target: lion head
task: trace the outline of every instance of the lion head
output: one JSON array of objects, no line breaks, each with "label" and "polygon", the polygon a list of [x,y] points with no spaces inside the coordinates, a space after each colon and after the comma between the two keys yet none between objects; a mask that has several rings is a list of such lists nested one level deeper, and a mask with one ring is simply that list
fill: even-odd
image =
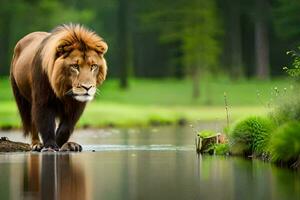
[{"label": "lion head", "polygon": [[74,25],[62,25],[54,30],[45,41],[45,44],[42,50],[42,66],[48,77],[51,87],[58,98],[62,98],[66,96],[70,96],[79,101],[84,102],[92,100],[96,94],[97,86],[101,84],[105,80],[107,72],[107,65],[104,56],[108,48],[107,44],[103,40],[103,39],[93,32],[79,25]]}]

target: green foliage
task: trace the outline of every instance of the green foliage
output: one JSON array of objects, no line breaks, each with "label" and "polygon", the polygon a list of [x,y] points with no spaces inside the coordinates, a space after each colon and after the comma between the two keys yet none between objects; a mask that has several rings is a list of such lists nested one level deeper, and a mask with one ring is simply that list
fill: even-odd
[{"label": "green foliage", "polygon": [[275,121],[277,125],[280,125],[288,121],[300,121],[300,98],[299,94],[292,94],[294,95],[289,95],[285,97],[280,98],[280,101],[278,101],[273,110],[269,114],[271,118]]},{"label": "green foliage", "polygon": [[0,53],[0,74],[8,74],[9,70],[10,62],[13,52],[14,47],[18,40],[19,40],[27,34],[36,31],[51,31],[52,29],[60,24],[73,22],[74,23],[79,23],[88,24],[95,17],[93,12],[89,9],[77,9],[65,1],[55,0],[34,0],[30,1],[20,0],[15,0],[9,1],[5,0],[0,2],[0,44],[1,48]]},{"label": "green foliage", "polygon": [[271,139],[270,138],[269,148],[271,155],[271,157],[274,162],[283,161],[289,163],[291,163],[296,162],[300,155],[300,123],[295,121],[291,121],[293,122],[288,122],[285,124],[279,127],[274,133]]},{"label": "green foliage", "polygon": [[299,28],[300,17],[299,13],[300,7],[300,1],[296,0],[288,0],[290,1],[284,0],[276,0],[273,9],[273,15],[274,19],[273,21],[275,25],[275,29],[279,35],[285,38],[299,38],[300,32],[300,26]]},{"label": "green foliage", "polygon": [[203,152],[206,153],[212,154],[214,153],[216,155],[229,155],[230,151],[230,147],[228,143],[224,143],[226,144],[212,144]]},{"label": "green foliage", "polygon": [[[289,68],[287,67],[284,68],[290,76],[295,77],[299,77],[300,75],[300,54],[298,52],[294,51],[289,51],[287,54],[291,55],[293,59],[292,67]],[[300,47],[297,48],[300,50]]]},{"label": "green foliage", "polygon": [[218,144],[214,145],[215,153],[217,155],[228,155],[230,151],[230,147],[228,143],[224,143],[226,144]]},{"label": "green foliage", "polygon": [[[253,66],[254,52],[252,46],[253,27],[255,18],[253,17],[255,1],[227,0],[187,0],[158,0],[130,1],[126,0],[129,10],[126,23],[130,32],[128,36],[129,43],[126,49],[129,53],[130,75],[153,77],[163,76],[167,77],[171,76],[182,77],[189,71],[182,68],[199,69],[202,82],[203,71],[216,69],[235,74],[235,67],[229,68],[229,62],[236,60],[246,69],[240,69],[253,75],[254,71],[250,66]],[[106,56],[109,63],[109,76],[119,76],[120,61],[117,55],[120,48],[117,36],[120,28],[117,23],[120,0],[0,0],[0,75],[8,75],[13,48],[17,41],[26,34],[33,31],[48,31],[59,24],[68,22],[81,23],[93,29],[105,39],[109,45],[109,50]],[[280,54],[299,38],[299,1],[275,0],[272,4],[274,16],[270,16],[268,11],[263,13],[271,19],[266,28],[272,30],[275,26],[278,35],[270,31],[270,56],[272,71],[278,74],[280,66],[285,58]],[[278,36],[289,39],[289,41],[279,41]],[[236,43],[239,48],[234,48]],[[237,34],[231,34],[233,30]],[[274,21],[274,26],[271,22]]]},{"label": "green foliage", "polygon": [[210,137],[211,136],[215,136],[216,134],[216,132],[212,130],[203,130],[199,132],[198,135],[203,138]]},{"label": "green foliage", "polygon": [[176,3],[168,1],[164,2],[164,3],[160,1],[160,9],[154,11],[152,10],[148,13],[143,15],[143,19],[144,23],[153,23],[157,21],[161,21],[160,26],[153,26],[152,28],[160,30],[160,40],[166,43],[176,43],[180,44],[179,48],[182,53],[181,61],[185,67],[192,68],[198,67],[202,69],[208,69],[215,68],[218,64],[218,56],[220,55],[221,47],[218,38],[222,32],[222,27],[218,17],[218,12],[215,0],[206,1],[204,0],[194,0],[188,1],[178,0]]},{"label": "green foliage", "polygon": [[254,116],[250,116],[235,123],[230,131],[231,145],[231,150],[233,154],[238,154],[251,155],[254,153],[260,155],[267,152],[267,145],[272,131],[275,127],[274,123],[269,119],[264,117]]}]

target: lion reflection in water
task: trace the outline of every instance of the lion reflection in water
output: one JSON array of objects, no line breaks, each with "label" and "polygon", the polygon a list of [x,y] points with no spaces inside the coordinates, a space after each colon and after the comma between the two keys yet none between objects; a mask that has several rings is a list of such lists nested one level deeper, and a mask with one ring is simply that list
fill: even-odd
[{"label": "lion reflection in water", "polygon": [[54,154],[52,155],[29,155],[27,162],[26,169],[24,177],[24,189],[23,187],[24,195],[23,193],[24,198],[35,199],[66,199],[79,200],[90,199],[88,196],[86,181],[83,166],[77,163],[75,164],[70,155],[66,154],[60,154],[56,155]]}]

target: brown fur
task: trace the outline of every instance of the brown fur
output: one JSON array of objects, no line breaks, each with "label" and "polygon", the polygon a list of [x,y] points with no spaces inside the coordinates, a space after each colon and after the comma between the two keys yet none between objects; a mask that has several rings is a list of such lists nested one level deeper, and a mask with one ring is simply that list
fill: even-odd
[{"label": "brown fur", "polygon": [[[72,24],[59,26],[49,33],[45,32],[38,32],[30,33],[19,41],[15,48],[11,66],[11,83],[22,121],[25,135],[31,134],[33,144],[39,144],[39,140],[38,133],[40,133],[45,147],[50,147],[57,148],[57,144],[61,146],[68,141],[70,135],[73,131],[74,127],[85,107],[86,101],[91,100],[96,90],[96,86],[100,85],[106,78],[107,68],[106,61],[104,57],[108,47],[101,37],[81,26]],[[58,118],[60,123],[55,132],[55,119]]]}]

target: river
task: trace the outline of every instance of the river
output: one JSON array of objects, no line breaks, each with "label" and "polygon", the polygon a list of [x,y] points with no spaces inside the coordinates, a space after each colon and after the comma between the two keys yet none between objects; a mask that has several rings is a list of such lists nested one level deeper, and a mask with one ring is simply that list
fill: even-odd
[{"label": "river", "polygon": [[[83,146],[83,153],[0,153],[0,199],[77,199],[81,200],[92,199],[124,200],[129,199],[145,200],[170,199],[174,200],[179,199],[187,200],[192,199],[218,199],[231,200],[264,199],[285,200],[300,199],[300,173],[257,160],[250,160],[234,157],[212,156],[197,156],[194,149],[194,135],[189,127],[159,127],[155,128],[131,129],[101,129],[77,130],[73,136],[72,141],[80,142]],[[9,132],[0,132],[0,136],[6,136],[13,140],[25,141],[19,131],[11,131]],[[212,128],[218,128],[214,123],[200,125],[199,129]]]}]

